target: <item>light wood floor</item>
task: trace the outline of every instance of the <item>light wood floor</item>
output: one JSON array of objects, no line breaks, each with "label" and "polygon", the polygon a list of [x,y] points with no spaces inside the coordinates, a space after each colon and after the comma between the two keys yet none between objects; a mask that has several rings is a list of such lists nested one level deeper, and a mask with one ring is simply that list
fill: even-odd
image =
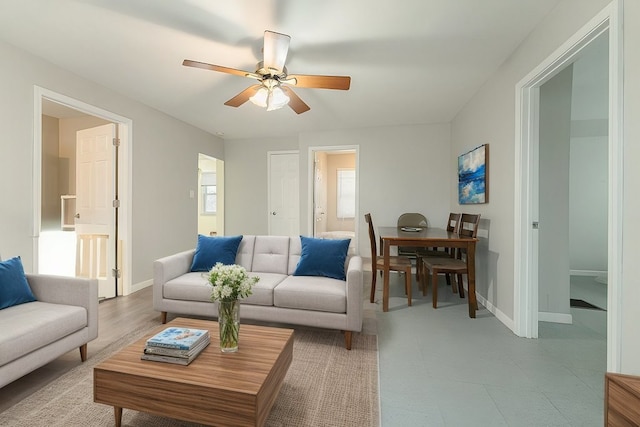
[{"label": "light wood floor", "polygon": [[[160,314],[152,309],[152,287],[148,287],[130,295],[103,301],[99,304],[99,327],[98,338],[88,343],[88,356],[95,354],[122,336],[126,330],[134,329],[155,318],[160,325]],[[41,368],[11,383],[0,389],[0,413],[4,411],[26,397],[81,363],[79,350],[75,349]]]}]

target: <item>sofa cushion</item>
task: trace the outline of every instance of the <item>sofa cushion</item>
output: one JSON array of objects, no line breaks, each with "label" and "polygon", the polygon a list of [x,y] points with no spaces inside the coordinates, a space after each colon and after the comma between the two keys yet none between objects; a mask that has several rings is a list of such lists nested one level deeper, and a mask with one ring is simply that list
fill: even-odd
[{"label": "sofa cushion", "polygon": [[226,265],[233,265],[236,261],[236,257],[242,236],[220,237],[211,237],[202,235],[198,235],[198,240],[191,268],[191,272],[203,272],[210,271],[213,266],[219,262]]},{"label": "sofa cushion", "polygon": [[289,242],[290,238],[287,236],[256,236],[255,241],[253,260],[251,271],[256,272],[262,272],[283,274],[287,274],[288,261],[289,257]]},{"label": "sofa cushion", "polygon": [[346,282],[341,280],[324,277],[304,276],[289,276],[274,289],[274,305],[278,307],[341,313],[346,313]]},{"label": "sofa cushion", "polygon": [[345,269],[345,262],[350,242],[350,239],[322,239],[300,236],[302,249],[300,258],[294,274],[296,276],[322,276],[342,280],[346,280]]},{"label": "sofa cushion", "polygon": [[0,336],[0,366],[47,345],[86,327],[88,323],[87,310],[83,307],[59,304],[53,304],[39,301],[35,301],[10,307],[0,312],[0,322],[2,329]]},{"label": "sofa cushion", "polygon": [[20,257],[15,257],[4,261],[0,261],[0,309],[4,309],[16,305],[34,301],[36,300],[28,284]]},{"label": "sofa cushion", "polygon": [[255,305],[273,306],[273,291],[276,286],[284,280],[287,276],[283,274],[273,273],[251,272],[250,271],[249,276],[254,277],[258,277],[261,279],[252,287],[252,294],[246,298],[242,299],[240,303]]},{"label": "sofa cushion", "polygon": [[182,275],[165,283],[163,287],[163,297],[169,299],[192,301],[199,301],[210,302],[212,289],[203,273],[199,272],[190,272]]},{"label": "sofa cushion", "polygon": [[248,273],[252,270],[252,265],[254,249],[255,241],[255,236],[250,236],[244,235],[240,243],[236,257],[236,261],[235,263],[245,268]]}]

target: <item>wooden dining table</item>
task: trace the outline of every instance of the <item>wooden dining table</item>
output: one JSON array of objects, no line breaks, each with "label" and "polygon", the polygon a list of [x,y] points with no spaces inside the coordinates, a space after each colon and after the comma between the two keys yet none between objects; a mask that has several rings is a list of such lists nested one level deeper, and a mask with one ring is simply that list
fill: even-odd
[{"label": "wooden dining table", "polygon": [[[468,295],[469,317],[476,318],[477,302],[475,288],[475,253],[477,238],[465,237],[441,228],[423,227],[379,227],[378,231],[384,263],[383,278],[384,282],[383,291],[383,311],[387,312],[389,308],[389,259],[391,246],[427,247],[450,248],[461,248],[466,249],[466,257],[468,276]],[[403,228],[413,230],[404,232]]]}]

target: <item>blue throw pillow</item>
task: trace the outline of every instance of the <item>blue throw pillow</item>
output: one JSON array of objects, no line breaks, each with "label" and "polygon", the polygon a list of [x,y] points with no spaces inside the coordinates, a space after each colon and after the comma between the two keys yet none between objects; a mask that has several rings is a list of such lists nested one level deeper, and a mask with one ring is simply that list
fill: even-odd
[{"label": "blue throw pillow", "polygon": [[225,265],[230,265],[235,264],[236,257],[239,246],[243,236],[221,237],[210,237],[202,235],[198,235],[198,240],[191,268],[191,272],[207,272],[211,270],[215,264],[219,262]]},{"label": "blue throw pillow", "polygon": [[15,257],[10,259],[0,262],[0,310],[5,308],[24,303],[31,302],[36,300],[28,284],[20,257]]},{"label": "blue throw pillow", "polygon": [[320,239],[301,236],[301,256],[293,276],[322,276],[342,280],[346,280],[345,269],[345,263],[348,249],[351,239]]}]

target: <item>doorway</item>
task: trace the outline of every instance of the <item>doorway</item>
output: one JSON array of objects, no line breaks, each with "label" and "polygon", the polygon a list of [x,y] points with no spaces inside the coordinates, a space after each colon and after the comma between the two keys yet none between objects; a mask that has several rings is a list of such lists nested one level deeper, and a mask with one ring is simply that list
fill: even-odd
[{"label": "doorway", "polygon": [[199,190],[198,205],[198,234],[209,236],[224,236],[224,162],[213,157],[200,153],[198,157],[198,186]]},{"label": "doorway", "polygon": [[[97,278],[100,284],[99,295],[101,299],[124,295],[131,292],[129,243],[130,239],[130,143],[131,121],[82,102],[35,86],[35,100],[34,157],[34,272],[73,276]],[[92,173],[88,172],[87,163],[77,166],[77,137],[85,141],[84,148],[102,146],[102,152],[109,154],[111,166],[103,159],[90,154],[91,162],[96,167]],[[93,195],[80,201],[83,206],[78,206],[78,193]],[[105,185],[96,186],[96,181],[88,176],[101,177]],[[103,222],[106,227],[98,233],[95,225]],[[81,130],[103,126],[90,132]],[[79,235],[77,227],[86,229]],[[94,221],[90,218],[103,219],[107,221]]]},{"label": "doorway", "polygon": [[357,147],[318,147],[310,149],[310,187],[311,203],[310,209],[311,223],[309,230],[315,238],[350,239],[349,253],[354,255],[357,251],[357,241],[358,219],[357,211],[358,201],[358,174]]},{"label": "doorway", "polygon": [[616,372],[619,368],[619,327],[618,293],[620,282],[622,192],[622,158],[621,119],[622,115],[621,60],[621,41],[620,10],[618,2],[614,1],[538,67],[516,85],[516,134],[519,142],[516,146],[516,198],[515,220],[516,240],[514,248],[514,280],[517,285],[514,290],[514,330],[518,335],[531,338],[538,338],[539,309],[541,305],[539,289],[539,251],[540,246],[538,229],[545,226],[539,220],[537,208],[544,195],[538,193],[538,171],[540,128],[542,117],[540,113],[541,97],[541,87],[583,56],[590,46],[608,36],[606,66],[608,74],[607,83],[609,94],[608,110],[606,115],[608,152],[607,167],[607,250],[606,265],[607,284],[607,370]]},{"label": "doorway", "polygon": [[534,170],[538,197],[532,200],[533,210],[537,212],[538,228],[533,231],[538,234],[538,263],[539,321],[576,324],[586,327],[600,336],[606,336],[607,285],[606,280],[608,265],[607,255],[608,157],[608,32],[603,32],[583,49],[578,58],[549,80],[540,86],[538,155],[537,160],[538,170]]}]

